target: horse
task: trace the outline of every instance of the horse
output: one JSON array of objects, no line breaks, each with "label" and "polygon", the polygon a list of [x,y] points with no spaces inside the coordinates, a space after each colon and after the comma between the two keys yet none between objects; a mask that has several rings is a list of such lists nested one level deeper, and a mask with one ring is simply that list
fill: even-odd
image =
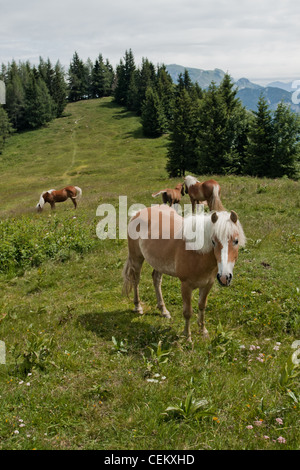
[{"label": "horse", "polygon": [[40,212],[43,210],[45,203],[50,203],[51,209],[55,210],[55,203],[59,202],[63,202],[70,198],[74,204],[75,210],[77,207],[77,202],[81,198],[82,194],[81,188],[74,186],[68,186],[60,190],[53,189],[43,192],[40,197],[39,201],[36,207],[37,211]]},{"label": "horse", "polygon": [[221,211],[225,210],[222,204],[220,197],[221,188],[218,182],[214,180],[208,180],[201,183],[194,177],[189,175],[184,178],[185,189],[185,193],[189,195],[191,201],[192,207],[192,211],[195,212],[195,207],[196,203],[207,201],[208,206],[210,211],[216,210],[217,211]]},{"label": "horse", "polygon": [[164,204],[165,204],[169,203],[170,207],[171,205],[180,203],[181,197],[182,196],[184,196],[184,184],[182,183],[178,183],[174,189],[165,189],[152,194],[152,197],[156,197],[162,194],[162,199]]},{"label": "horse", "polygon": [[[209,337],[204,320],[207,298],[216,278],[221,286],[230,286],[233,276],[233,268],[238,256],[239,246],[244,246],[246,241],[243,229],[236,213],[224,211],[207,214],[198,214],[183,218],[174,209],[164,205],[142,209],[131,218],[128,225],[128,256],[123,269],[123,293],[128,295],[133,288],[135,311],[143,315],[143,309],[140,302],[139,293],[140,272],[145,259],[153,269],[152,275],[157,301],[157,306],[163,317],[172,318],[165,305],[161,291],[162,275],[166,274],[180,279],[181,285],[181,291],[183,303],[183,315],[185,319],[184,333],[189,341],[191,341],[190,319],[192,315],[191,299],[193,290],[199,289],[199,303],[198,324],[200,329],[200,333],[204,339]],[[202,234],[202,240],[191,246],[187,244],[195,225],[194,233]],[[140,232],[133,231],[139,227]]]}]

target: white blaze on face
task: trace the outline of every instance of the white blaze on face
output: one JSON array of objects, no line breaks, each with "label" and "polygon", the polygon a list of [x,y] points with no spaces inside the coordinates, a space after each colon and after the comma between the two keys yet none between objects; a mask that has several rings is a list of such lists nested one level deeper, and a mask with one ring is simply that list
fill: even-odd
[{"label": "white blaze on face", "polygon": [[218,264],[218,273],[220,277],[220,279],[223,284],[227,284],[227,276],[231,278],[232,280],[233,274],[233,268],[235,263],[231,261],[229,261],[228,256],[228,249],[229,241],[227,240],[222,243],[221,241],[222,246],[221,253],[221,260]]}]

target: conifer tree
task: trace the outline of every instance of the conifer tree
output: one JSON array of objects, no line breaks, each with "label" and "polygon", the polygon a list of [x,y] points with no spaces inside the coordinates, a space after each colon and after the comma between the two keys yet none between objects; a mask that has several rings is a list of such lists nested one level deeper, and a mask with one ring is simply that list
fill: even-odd
[{"label": "conifer tree", "polygon": [[250,175],[260,177],[267,176],[271,176],[271,170],[274,151],[274,136],[271,111],[263,94],[261,94],[258,103],[258,109],[254,113],[254,118],[251,122],[248,135],[249,143],[247,149],[245,172]]},{"label": "conifer tree", "polygon": [[32,129],[37,128],[45,124],[52,119],[53,115],[52,107],[53,103],[45,83],[41,78],[36,78],[34,71],[33,71],[30,78],[29,82],[26,87],[25,92],[24,119],[25,128]]},{"label": "conifer tree", "polygon": [[5,143],[6,140],[13,131],[13,128],[10,122],[7,114],[1,104],[0,105],[0,154],[2,153]]},{"label": "conifer tree", "polygon": [[212,82],[204,96],[200,106],[199,137],[198,149],[199,153],[198,170],[199,174],[212,173],[224,173],[226,164],[227,140],[226,129],[227,119],[227,110],[221,95],[215,83]]},{"label": "conifer tree", "polygon": [[274,152],[270,169],[270,177],[281,177],[285,175],[292,178],[300,176],[298,172],[300,153],[300,120],[298,115],[292,112],[286,104],[280,102],[275,112],[273,122],[274,144]]},{"label": "conifer tree", "polygon": [[197,135],[196,129],[197,125],[197,109],[189,94],[184,87],[175,99],[173,119],[170,125],[170,142],[168,147],[167,162],[166,169],[170,177],[184,176],[186,170],[193,171],[197,165],[196,143]]},{"label": "conifer tree", "polygon": [[142,113],[141,117],[143,128],[144,134],[148,137],[157,137],[161,135],[165,132],[167,124],[166,120],[161,103],[158,96],[157,92],[150,87],[148,87],[146,93],[146,97],[143,104],[142,109]]},{"label": "conifer tree", "polygon": [[83,62],[79,57],[78,53],[76,51],[73,56],[72,61],[69,68],[68,75],[68,83],[69,81],[68,88],[69,91],[68,96],[68,101],[75,102],[86,98],[88,93],[87,86],[87,70]]}]

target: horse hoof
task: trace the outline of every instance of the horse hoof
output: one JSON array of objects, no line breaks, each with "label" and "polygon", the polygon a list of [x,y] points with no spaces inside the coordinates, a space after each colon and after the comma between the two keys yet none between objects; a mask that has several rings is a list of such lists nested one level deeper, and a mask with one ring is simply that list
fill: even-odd
[{"label": "horse hoof", "polygon": [[201,331],[200,334],[201,335],[203,340],[205,340],[205,341],[210,339],[210,337],[208,331],[205,329]]},{"label": "horse hoof", "polygon": [[170,313],[166,310],[167,311],[163,311],[161,314],[164,318],[171,319],[171,317]]},{"label": "horse hoof", "polygon": [[136,306],[134,310],[136,312],[140,314],[141,315],[143,315],[143,310],[141,306]]}]

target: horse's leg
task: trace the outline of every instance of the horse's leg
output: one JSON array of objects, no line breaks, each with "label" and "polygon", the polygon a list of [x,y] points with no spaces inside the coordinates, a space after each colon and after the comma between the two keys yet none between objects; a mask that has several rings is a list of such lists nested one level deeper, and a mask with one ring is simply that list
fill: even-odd
[{"label": "horse's leg", "polygon": [[134,272],[133,291],[134,289],[134,299],[135,311],[139,313],[139,314],[143,314],[143,309],[141,305],[139,294],[139,287],[140,275],[144,259],[143,259],[140,264],[133,264]]},{"label": "horse's leg", "polygon": [[74,207],[76,210],[77,206],[76,198],[71,197],[72,203],[73,201]]},{"label": "horse's leg", "polygon": [[198,316],[198,324],[200,329],[200,333],[204,339],[208,339],[209,337],[208,331],[205,327],[205,311],[207,303],[207,297],[210,290],[213,284],[214,283],[212,283],[202,288],[199,288],[199,298],[198,305],[199,309]]},{"label": "horse's leg", "polygon": [[163,316],[167,318],[171,318],[171,316],[169,312],[166,308],[162,295],[161,287],[162,279],[162,274],[155,270],[153,270],[152,274],[153,282],[157,299],[157,306],[160,310],[162,315]]},{"label": "horse's leg", "polygon": [[191,302],[192,294],[192,290],[190,286],[186,283],[182,282],[181,285],[181,290],[183,302],[183,313],[185,320],[185,324],[184,333],[186,336],[188,341],[191,341],[190,320],[191,317],[193,313],[192,308]]},{"label": "horse's leg", "polygon": [[132,287],[133,288],[134,294],[134,299],[135,311],[143,315],[143,310],[140,302],[139,293],[139,287],[140,274],[144,259],[142,256],[136,256],[133,252],[133,255],[129,254],[123,270],[123,276],[124,282],[123,291],[128,295]]},{"label": "horse's leg", "polygon": [[55,202],[53,201],[51,201],[50,204],[52,210],[55,210]]},{"label": "horse's leg", "polygon": [[192,213],[195,213],[195,206],[196,202],[194,198],[190,197],[191,202],[192,206]]}]

